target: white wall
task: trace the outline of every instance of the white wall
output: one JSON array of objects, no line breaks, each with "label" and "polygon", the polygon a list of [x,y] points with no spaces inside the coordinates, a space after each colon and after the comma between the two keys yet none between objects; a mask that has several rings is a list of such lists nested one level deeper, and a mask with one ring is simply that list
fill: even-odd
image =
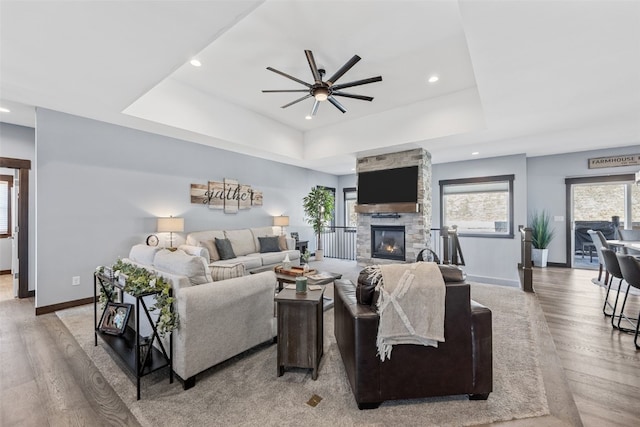
[{"label": "white wall", "polygon": [[[302,199],[314,185],[323,185],[337,188],[338,180],[335,176],[152,134],[43,109],[38,109],[36,134],[37,170],[37,279],[36,308],[92,296],[92,274],[96,266],[113,263],[119,257],[127,256],[131,245],[143,242],[148,234],[155,233],[156,217],[171,215],[185,217],[185,232],[179,236],[178,245],[189,231],[272,225],[272,215],[289,214],[291,223],[286,232],[299,231],[301,239],[313,241],[313,231],[303,220]],[[224,179],[236,179],[263,192],[264,206],[229,214],[190,203],[190,184]],[[71,286],[71,276],[81,276],[81,286]]]},{"label": "white wall", "polygon": [[552,216],[562,216],[565,220],[553,222],[555,229],[555,236],[549,247],[549,262],[560,263],[566,263],[566,220],[566,190],[565,179],[570,178],[594,176],[614,175],[634,173],[640,170],[640,166],[615,167],[598,169],[588,169],[588,159],[592,158],[614,156],[628,154],[640,154],[640,145],[626,147],[549,156],[532,157],[527,159],[528,180],[527,195],[530,214],[534,209],[539,211],[546,209]]},{"label": "white wall", "polygon": [[[36,281],[35,270],[35,183],[35,130],[31,128],[4,123],[0,123],[0,157],[7,157],[32,161],[32,168],[29,174],[29,237],[29,281],[28,290],[34,290]],[[0,270],[4,270],[11,269],[11,263],[12,251],[10,239],[0,239]],[[13,169],[0,169],[0,173],[16,176]]]},{"label": "white wall", "polygon": [[514,174],[514,238],[506,238],[460,237],[460,242],[466,265],[464,269],[469,279],[490,283],[504,284],[514,286],[519,286],[519,281],[517,265],[520,260],[519,234],[517,232],[517,226],[526,224],[527,214],[527,160],[524,154],[494,158],[473,160],[433,165],[432,174],[432,196],[433,228],[440,228],[440,206],[439,181],[443,180]]}]

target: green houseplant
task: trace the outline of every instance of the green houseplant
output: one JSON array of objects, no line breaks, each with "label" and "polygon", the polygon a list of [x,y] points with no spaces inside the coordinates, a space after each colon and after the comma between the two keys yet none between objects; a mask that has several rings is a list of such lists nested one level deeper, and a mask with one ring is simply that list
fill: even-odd
[{"label": "green houseplant", "polygon": [[548,247],[554,236],[555,231],[551,226],[550,222],[551,222],[550,214],[544,210],[540,211],[542,212],[534,211],[529,220],[529,225],[532,230],[532,258],[535,266],[546,267],[548,254]]},{"label": "green houseplant", "polygon": [[[167,333],[171,333],[179,324],[178,313],[172,309],[172,305],[175,301],[175,297],[171,296],[170,292],[171,288],[170,283],[162,277],[143,268],[126,263],[119,259],[108,270],[113,273],[113,278],[118,280],[122,277],[124,281],[123,291],[133,296],[144,295],[150,293],[155,293],[155,303],[150,308],[151,311],[158,310],[158,319],[156,324],[159,335],[163,338]],[[106,303],[109,299],[106,293],[112,294],[115,290],[113,285],[107,285],[107,290],[100,286],[100,295],[99,300],[103,308]],[[99,273],[106,273],[104,266],[100,266],[95,270]]]},{"label": "green houseplant", "polygon": [[315,187],[303,198],[303,206],[307,224],[311,224],[317,239],[316,260],[321,260],[323,257],[323,249],[321,237],[321,233],[324,227],[332,218],[334,207],[334,196],[328,189],[321,187]]}]

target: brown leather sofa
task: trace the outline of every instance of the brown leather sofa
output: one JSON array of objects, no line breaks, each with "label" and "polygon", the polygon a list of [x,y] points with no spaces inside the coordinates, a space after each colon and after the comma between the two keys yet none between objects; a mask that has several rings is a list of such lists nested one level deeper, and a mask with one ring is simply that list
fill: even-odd
[{"label": "brown leather sofa", "polygon": [[407,399],[466,394],[473,400],[486,400],[492,390],[492,327],[490,310],[470,299],[470,286],[464,280],[464,276],[452,277],[451,271],[444,271],[446,290],[445,341],[436,348],[416,345],[397,345],[393,347],[391,359],[381,362],[377,354],[376,341],[379,317],[376,311],[372,288],[367,289],[366,278],[361,273],[358,290],[350,280],[339,280],[335,282],[335,336],[355,399],[360,409],[375,409],[385,400]]}]

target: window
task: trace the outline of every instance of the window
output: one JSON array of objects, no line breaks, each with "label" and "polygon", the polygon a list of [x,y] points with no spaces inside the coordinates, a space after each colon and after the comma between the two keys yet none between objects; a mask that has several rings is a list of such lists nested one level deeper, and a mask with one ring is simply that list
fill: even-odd
[{"label": "window", "polygon": [[357,227],[357,214],[355,211],[355,207],[357,203],[357,195],[356,188],[343,188],[344,196],[344,223],[345,227]]},{"label": "window", "polygon": [[335,210],[336,204],[336,197],[335,199],[336,190],[335,188],[322,186],[318,186],[318,188],[321,188],[327,190],[332,194],[334,202],[334,209],[333,211],[331,220],[329,224],[325,224],[329,227],[329,230],[324,230],[327,231],[331,231],[331,232],[335,231],[335,227],[336,223],[335,219],[336,215],[336,208]]},{"label": "window", "polygon": [[457,226],[459,235],[464,236],[493,237],[513,237],[513,187],[514,175],[499,176],[449,180],[440,180],[441,226]]},{"label": "window", "polygon": [[9,175],[0,175],[0,238],[11,237],[11,191],[13,184],[13,177]]}]

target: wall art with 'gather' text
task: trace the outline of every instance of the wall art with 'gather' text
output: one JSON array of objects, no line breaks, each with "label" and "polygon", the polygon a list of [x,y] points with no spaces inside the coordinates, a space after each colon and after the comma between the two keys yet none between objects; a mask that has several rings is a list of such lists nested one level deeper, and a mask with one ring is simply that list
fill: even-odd
[{"label": "wall art with 'gather' text", "polygon": [[254,190],[251,186],[239,183],[235,180],[225,178],[222,182],[216,181],[209,181],[208,184],[191,184],[191,203],[207,205],[212,209],[224,209],[224,213],[236,213],[242,209],[249,209],[254,206],[263,206],[263,201],[262,192]]}]

